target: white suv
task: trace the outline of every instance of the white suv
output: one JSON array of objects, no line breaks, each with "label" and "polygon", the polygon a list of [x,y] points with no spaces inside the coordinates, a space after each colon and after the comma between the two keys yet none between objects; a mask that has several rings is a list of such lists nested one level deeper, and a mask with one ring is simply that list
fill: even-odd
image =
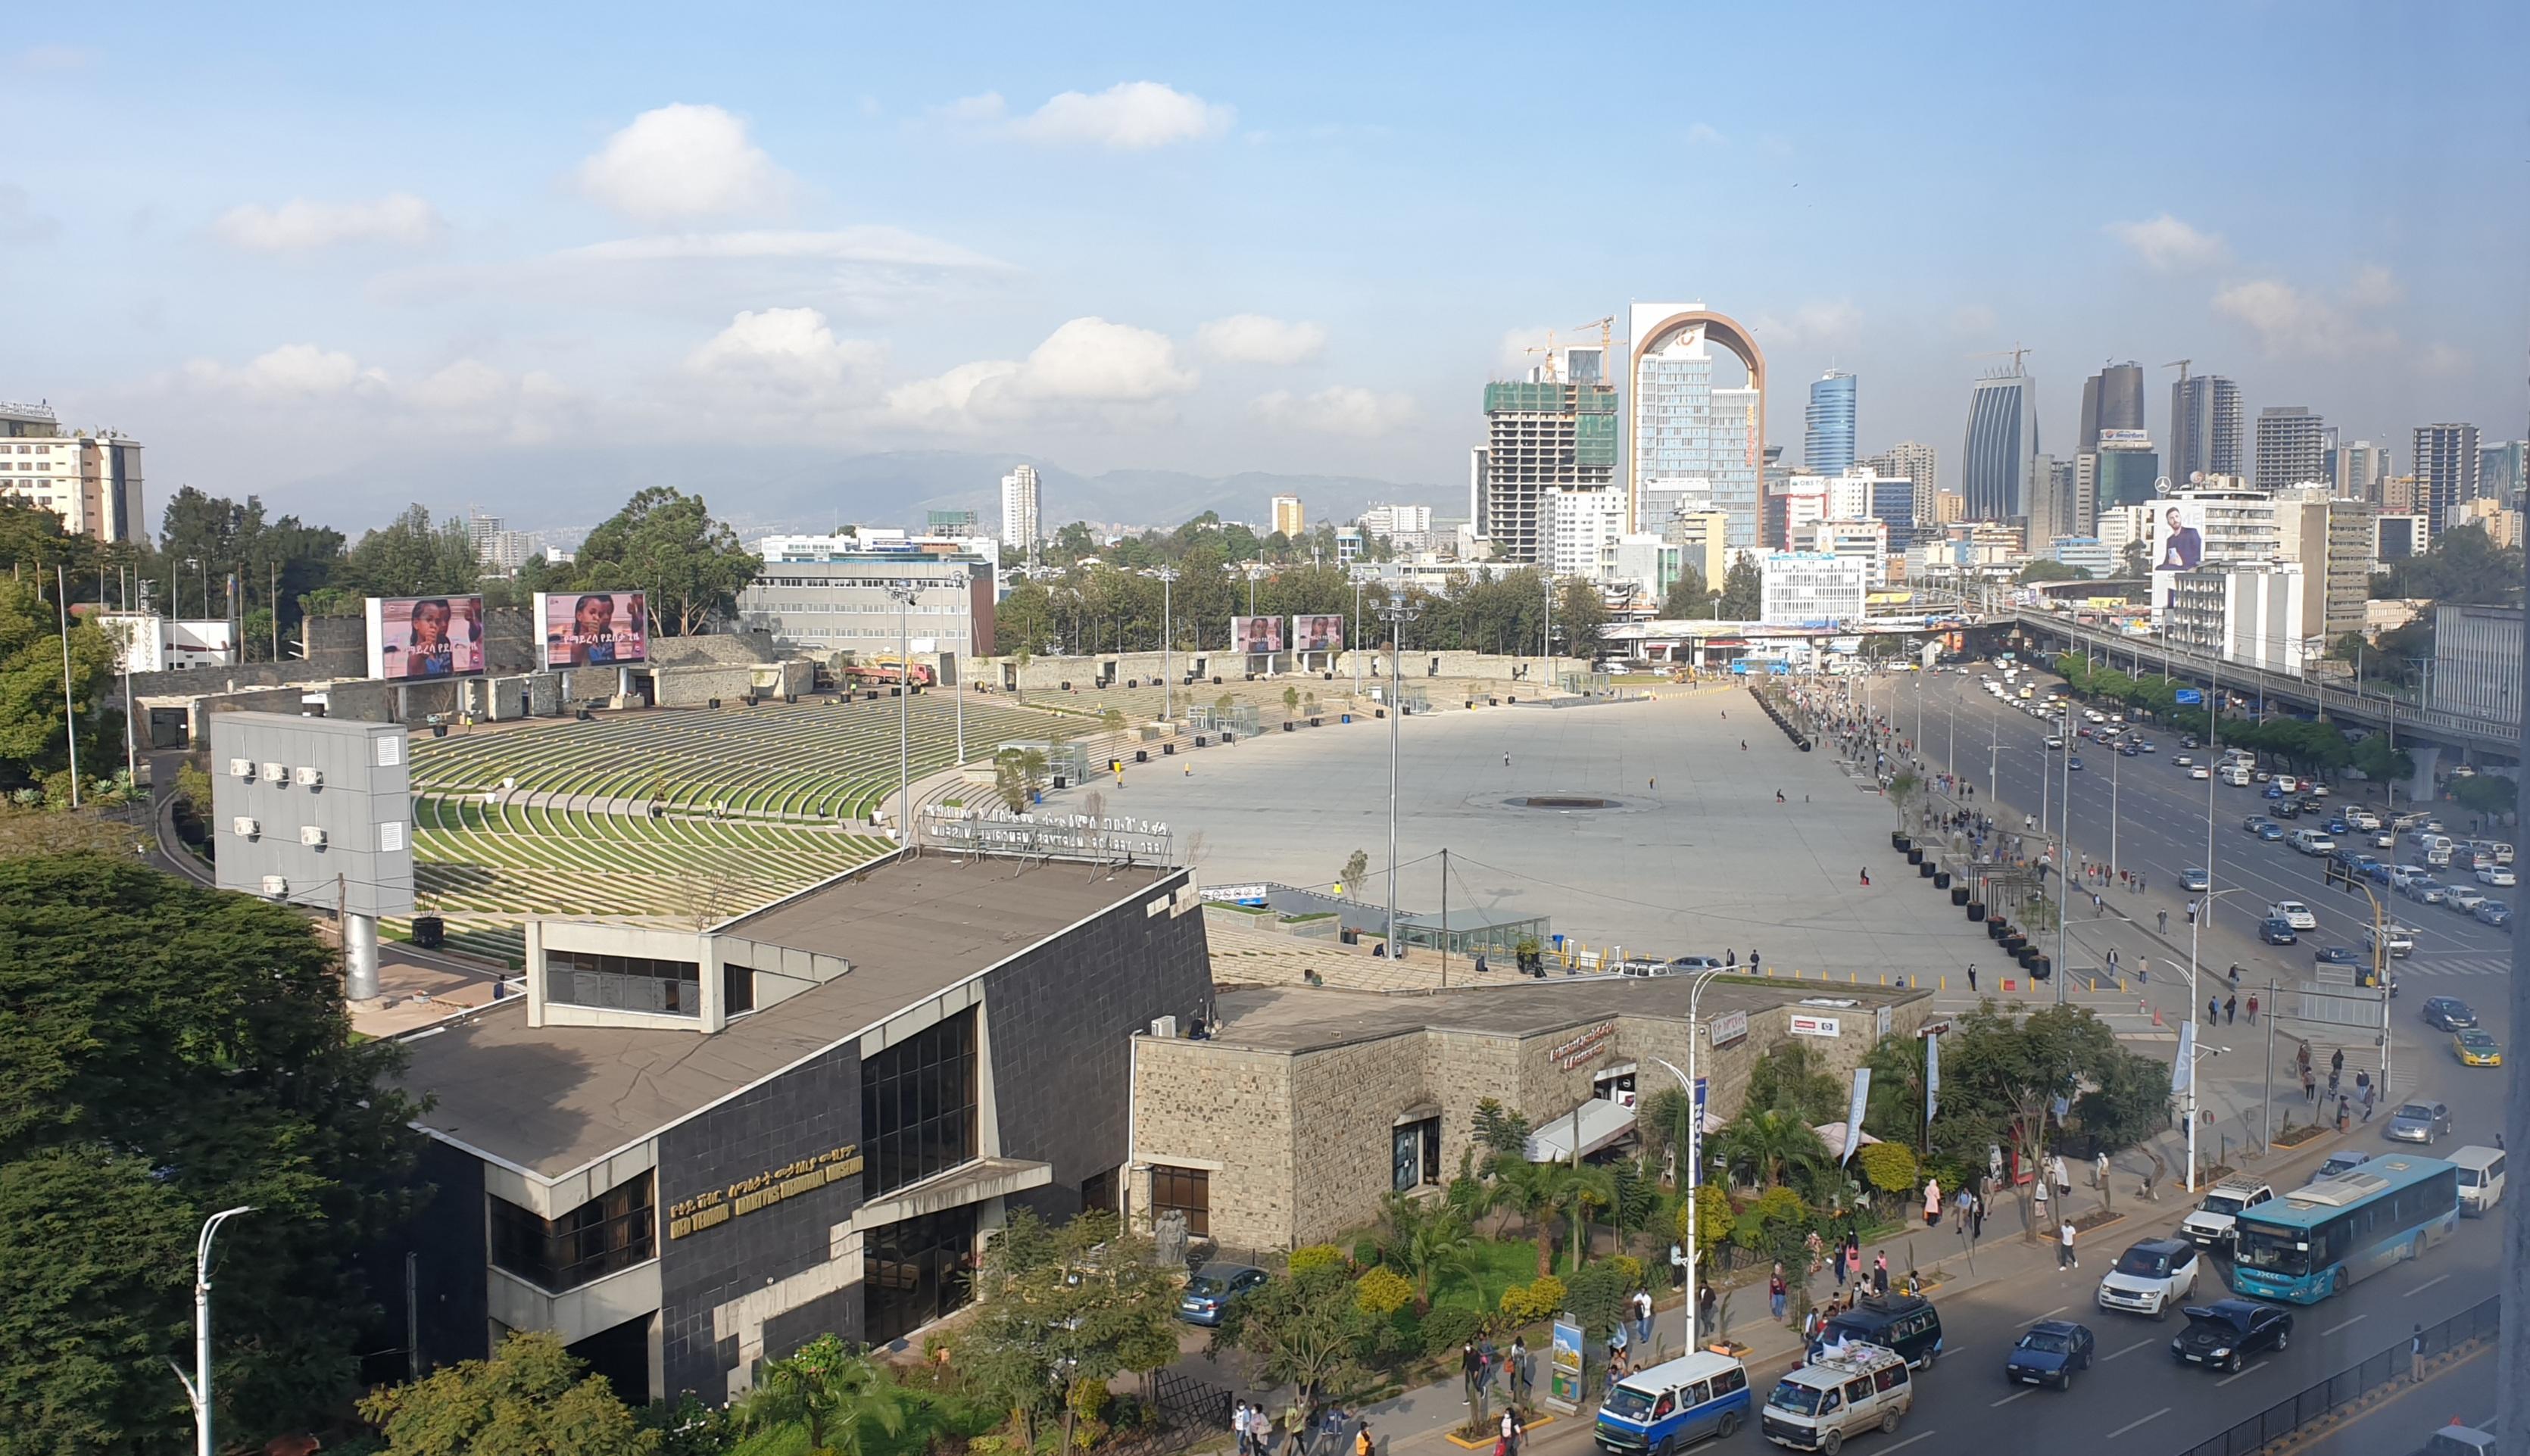
[{"label": "white suv", "polygon": [[2302,902],[2292,899],[2284,899],[2272,904],[2268,910],[2268,918],[2284,920],[2296,931],[2316,930],[2315,914]]},{"label": "white suv", "polygon": [[2200,1263],[2196,1246],[2180,1238],[2145,1240],[2128,1248],[2102,1280],[2096,1295],[2099,1308],[2141,1313],[2160,1319],[2196,1291]]},{"label": "white suv", "polygon": [[2273,1189],[2263,1182],[2241,1179],[2227,1179],[2213,1187],[2198,1211],[2187,1215],[2180,1225],[2180,1232],[2193,1243],[2206,1248],[2227,1247],[2233,1238],[2236,1215],[2245,1209],[2259,1206],[2274,1199]]}]

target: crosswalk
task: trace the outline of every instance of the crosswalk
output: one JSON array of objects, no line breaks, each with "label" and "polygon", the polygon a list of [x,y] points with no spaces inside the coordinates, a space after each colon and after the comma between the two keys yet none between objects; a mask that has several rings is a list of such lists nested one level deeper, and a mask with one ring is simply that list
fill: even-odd
[{"label": "crosswalk", "polygon": [[2504,954],[2460,954],[2421,952],[2415,955],[2393,962],[2393,971],[2402,981],[2412,977],[2444,977],[2468,978],[2508,977],[2511,973],[2511,957]]}]

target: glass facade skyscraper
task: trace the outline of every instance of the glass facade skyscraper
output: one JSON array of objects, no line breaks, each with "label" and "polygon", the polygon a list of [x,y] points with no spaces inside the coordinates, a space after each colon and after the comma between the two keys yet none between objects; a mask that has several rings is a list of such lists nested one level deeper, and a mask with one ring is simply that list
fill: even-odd
[{"label": "glass facade skyscraper", "polygon": [[2245,475],[2242,448],[2242,413],[2237,383],[2220,375],[2200,375],[2178,380],[2172,385],[2170,432],[2170,476],[2175,484],[2184,485],[2197,475]]},{"label": "glass facade skyscraper", "polygon": [[2030,492],[2027,476],[2031,458],[2041,450],[2034,378],[2016,371],[1977,380],[1973,387],[1962,456],[1962,489],[1966,517],[1978,521],[2002,521],[2025,514]]},{"label": "glass facade skyscraper", "polygon": [[[1726,516],[1729,546],[1753,548],[1759,544],[1763,439],[1763,360],[1745,335],[1728,320],[1690,305],[1637,305],[1633,311],[1635,346],[1630,403],[1631,466],[1635,529],[1660,534],[1679,512],[1719,512]],[[1717,346],[1747,367],[1747,386],[1721,385],[1716,379]]]},{"label": "glass facade skyscraper", "polygon": [[1856,419],[1856,379],[1851,373],[1831,370],[1811,384],[1805,421],[1804,468],[1814,474],[1839,474],[1855,462]]}]

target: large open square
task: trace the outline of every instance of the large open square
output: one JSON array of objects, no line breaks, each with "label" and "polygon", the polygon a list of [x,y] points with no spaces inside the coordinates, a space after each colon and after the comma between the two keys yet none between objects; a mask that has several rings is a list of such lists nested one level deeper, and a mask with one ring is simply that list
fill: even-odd
[{"label": "large open square", "polygon": [[[1592,947],[1621,946],[1630,953],[1762,955],[1766,967],[1863,979],[1948,975],[1953,980],[1992,944],[1889,846],[1896,812],[1877,792],[1846,778],[1827,752],[1801,753],[1740,688],[1667,689],[1653,700],[1559,708],[1527,705],[1408,717],[1401,724],[1397,898],[1402,908],[1429,912],[1442,907],[1441,849],[1450,850],[1449,903],[1551,915],[1556,930]],[[1207,884],[1269,881],[1327,888],[1355,849],[1366,851],[1373,871],[1359,895],[1384,900],[1391,726],[1358,719],[1352,724],[1259,737],[1128,769],[1123,788],[1101,784],[1111,811],[1168,822],[1181,840],[1201,834],[1198,868]],[[1607,800],[1603,808],[1525,807],[1525,799]]]}]

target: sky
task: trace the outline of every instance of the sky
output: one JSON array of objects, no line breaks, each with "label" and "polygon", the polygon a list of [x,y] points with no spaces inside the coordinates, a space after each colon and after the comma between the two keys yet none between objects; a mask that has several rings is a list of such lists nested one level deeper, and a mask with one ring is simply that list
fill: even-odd
[{"label": "sky", "polygon": [[1931,442],[1952,486],[1971,379],[2026,347],[2049,444],[2071,436],[2081,378],[2112,359],[2145,364],[2153,434],[2166,441],[2168,359],[2240,380],[2246,408],[2302,404],[2404,458],[2415,423],[2471,419],[2493,439],[2524,435],[2530,330],[2530,6],[2211,2],[2115,8],[2037,6],[829,6],[71,7],[0,43],[0,399],[52,401],[68,425],[117,428],[144,441],[154,498],[189,483],[358,528],[392,516],[406,492],[360,485],[362,467],[443,466],[446,511],[480,502],[521,525],[565,524],[539,486],[588,449],[673,452],[698,487],[742,507],[751,447],[1018,452],[1071,467],[1360,474],[1416,483],[1445,515],[1461,511],[1483,382],[1524,369],[1524,348],[1642,301],[1698,300],[1751,328],[1773,372],[1767,435],[1797,458],[1806,381],[1832,365],[1859,375],[1861,449]]}]

